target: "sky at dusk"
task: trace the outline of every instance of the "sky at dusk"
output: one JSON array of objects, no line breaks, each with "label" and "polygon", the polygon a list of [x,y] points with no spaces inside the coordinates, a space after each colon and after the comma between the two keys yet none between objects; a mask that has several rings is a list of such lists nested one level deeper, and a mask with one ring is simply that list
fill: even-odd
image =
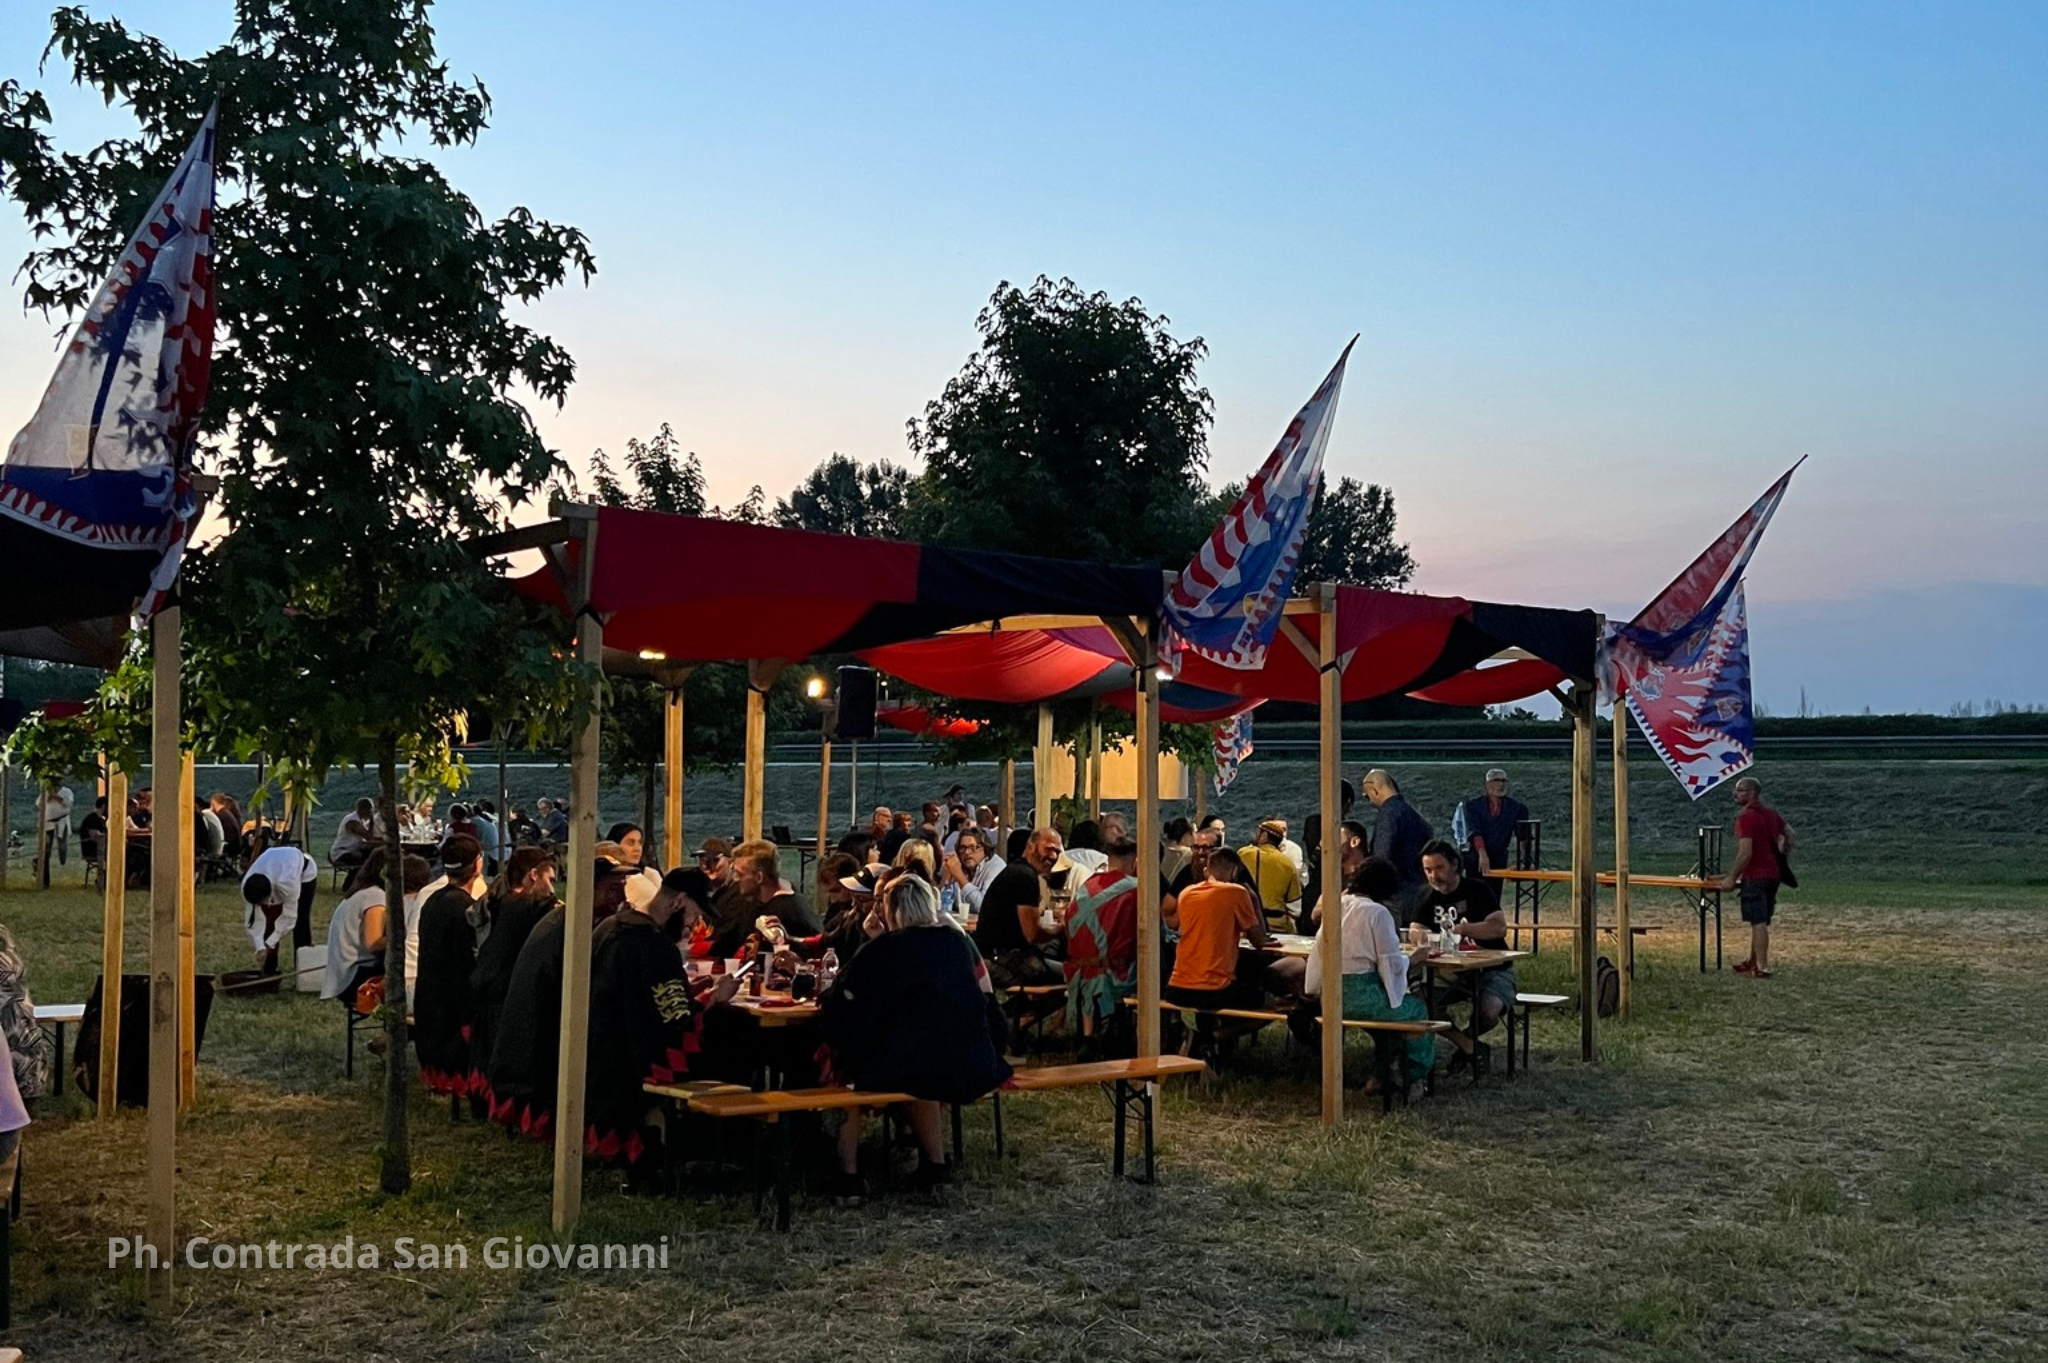
[{"label": "sky at dusk", "polygon": [[[906,461],[904,429],[975,348],[974,316],[998,283],[1049,274],[1146,305],[1210,347],[1200,376],[1215,398],[1211,477],[1220,484],[1255,468],[1353,333],[1358,334],[1326,467],[1392,487],[1424,590],[1631,614],[1796,458],[1809,456],[1750,571],[1756,691],[1768,709],[1927,709],[2048,697],[2048,120],[2048,7],[2037,4],[1019,5],[758,6],[445,0],[434,8],[444,58],[489,86],[496,114],[480,146],[436,157],[489,215],[522,205],[592,236],[600,274],[529,309],[579,360],[579,380],[565,408],[536,410],[540,430],[575,463],[668,423],[704,461],[716,502],[784,492],[829,453]],[[48,31],[42,5],[0,9],[0,72],[52,94],[59,145],[79,149],[129,126],[37,63]],[[26,421],[48,376],[60,325],[0,307],[0,439]],[[195,55],[228,33],[226,0],[92,5]],[[0,210],[0,260],[18,262],[28,243],[18,214]]]}]

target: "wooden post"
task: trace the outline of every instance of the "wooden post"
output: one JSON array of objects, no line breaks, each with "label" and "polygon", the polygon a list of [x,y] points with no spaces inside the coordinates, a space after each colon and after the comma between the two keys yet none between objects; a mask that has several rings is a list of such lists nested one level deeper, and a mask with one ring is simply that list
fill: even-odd
[{"label": "wooden post", "polygon": [[1616,920],[1619,962],[1619,1013],[1624,1020],[1629,1017],[1632,1004],[1633,940],[1631,916],[1628,743],[1628,712],[1625,704],[1617,697],[1612,715]]},{"label": "wooden post", "polygon": [[821,863],[831,845],[829,837],[832,749],[832,740],[828,736],[823,739],[821,750],[817,819],[817,852]]},{"label": "wooden post", "polygon": [[998,855],[1004,855],[1010,833],[1015,826],[1015,815],[1016,763],[1014,758],[1005,758],[1002,764],[1001,788],[999,796],[997,844],[995,850]]},{"label": "wooden post", "polygon": [[744,841],[759,840],[763,833],[765,798],[766,733],[766,695],[785,666],[780,660],[755,660],[749,662],[746,718],[742,837]]},{"label": "wooden post", "polygon": [[[175,806],[182,766],[180,672],[181,608],[173,604],[160,611],[151,622],[153,659],[152,784],[159,794],[151,824],[149,1069],[146,1226],[148,1242],[155,1247],[158,1266],[149,1272],[149,1295],[160,1303],[167,1299],[171,1285],[174,1243],[179,1067],[178,1025],[182,987],[178,978],[182,845],[190,838],[192,820]],[[116,1009],[120,995],[117,980],[113,994]]]},{"label": "wooden post", "polygon": [[1321,859],[1320,988],[1322,996],[1322,1110],[1324,1125],[1337,1125],[1343,1116],[1343,950],[1341,908],[1341,761],[1342,671],[1337,660],[1337,593],[1334,584],[1320,586],[1319,804],[1321,812]]},{"label": "wooden post", "polygon": [[1089,734],[1088,785],[1089,817],[1099,822],[1102,802],[1103,744],[1099,702],[1091,705]]},{"label": "wooden post", "polygon": [[686,865],[686,850],[684,820],[684,733],[685,705],[684,686],[679,683],[666,689],[664,711],[664,763],[665,785],[664,824],[664,865],[671,870]]},{"label": "wooden post", "polygon": [[[196,1092],[196,1001],[194,983],[196,972],[196,852],[195,839],[188,835],[181,840],[178,918],[178,1105],[181,1112],[192,1106]],[[191,828],[196,804],[196,775],[194,754],[187,750],[182,756],[178,786],[178,813],[186,828]]]},{"label": "wooden post", "polygon": [[1193,821],[1198,829],[1206,816],[1206,808],[1208,792],[1212,777],[1206,772],[1191,773],[1191,779],[1194,783],[1193,802],[1194,806]]},{"label": "wooden post", "polygon": [[1037,712],[1037,734],[1033,754],[1034,800],[1032,831],[1050,826],[1052,822],[1052,800],[1050,774],[1051,751],[1053,744],[1053,711],[1049,704],[1039,704]]},{"label": "wooden post", "polygon": [[12,775],[11,768],[0,763],[0,890],[7,889],[10,856]]},{"label": "wooden post", "polygon": [[[48,838],[45,823],[45,810],[51,790],[37,781],[34,787],[35,800],[30,823],[33,841],[31,888],[44,889],[49,887]],[[0,837],[12,837],[4,830],[0,830]],[[4,849],[6,842],[0,840],[0,849]],[[11,800],[11,789],[4,793]]]},{"label": "wooden post", "polygon": [[1582,1059],[1590,1063],[1595,1057],[1597,993],[1597,880],[1594,815],[1595,783],[1595,691],[1590,687],[1576,682],[1570,695],[1573,724],[1572,848],[1573,900],[1581,1007]]},{"label": "wooden post", "polygon": [[512,850],[510,830],[510,811],[508,779],[508,750],[513,730],[512,725],[508,722],[498,725],[498,766],[496,812],[493,821],[495,825],[498,858],[501,864],[508,860]]},{"label": "wooden post", "polygon": [[[1159,732],[1159,700],[1157,624],[1150,618],[1138,620],[1139,638],[1135,664],[1138,682],[1135,699],[1138,757],[1138,778],[1136,820],[1138,899],[1137,956],[1138,992],[1138,1055],[1157,1056],[1161,1048],[1161,953],[1160,856],[1158,780]],[[1050,730],[1050,707],[1041,707],[1041,733]]]},{"label": "wooden post", "polygon": [[121,982],[124,968],[128,782],[127,773],[110,762],[108,784],[108,828],[103,875],[104,909],[98,1116],[110,1120],[116,1113],[116,1077],[119,1042]]},{"label": "wooden post", "polygon": [[601,727],[603,624],[588,606],[594,571],[597,522],[584,520],[577,525],[582,541],[579,584],[576,592],[578,657],[593,673],[589,715],[571,736],[570,820],[558,1079],[554,1118],[552,1228],[558,1236],[565,1235],[580,1217],[585,1127],[585,1095],[594,891],[594,849],[597,838],[598,769]]}]

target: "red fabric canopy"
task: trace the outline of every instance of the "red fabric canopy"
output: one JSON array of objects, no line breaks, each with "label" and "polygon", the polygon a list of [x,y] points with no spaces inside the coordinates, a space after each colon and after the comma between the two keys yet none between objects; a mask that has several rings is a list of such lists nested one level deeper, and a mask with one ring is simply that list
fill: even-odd
[{"label": "red fabric canopy", "polygon": [[[597,509],[590,607],[604,621],[606,647],[682,661],[793,659],[936,635],[963,625],[1020,614],[1150,615],[1164,591],[1160,569],[1145,565],[1119,566],[944,548],[608,507]],[[521,594],[568,612],[567,595],[554,566],[515,581]],[[581,549],[573,544],[567,556],[572,572]]]}]

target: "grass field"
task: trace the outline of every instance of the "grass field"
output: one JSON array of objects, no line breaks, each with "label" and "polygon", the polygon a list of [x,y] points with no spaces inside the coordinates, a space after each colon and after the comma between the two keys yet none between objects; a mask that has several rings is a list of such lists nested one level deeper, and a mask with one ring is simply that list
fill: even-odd
[{"label": "grass field", "polygon": [[[1159,1187],[1113,1187],[1107,1179],[1108,1107],[1091,1092],[1006,1103],[1011,1158],[994,1160],[984,1112],[970,1115],[967,1167],[945,1205],[885,1199],[855,1211],[802,1202],[790,1237],[757,1228],[745,1197],[628,1200],[591,1173],[583,1241],[669,1240],[666,1271],[487,1270],[476,1263],[486,1236],[544,1236],[548,1155],[421,1101],[414,1107],[415,1192],[395,1201],[374,1193],[382,1069],[374,1060],[341,1080],[339,1018],[309,998],[226,999],[217,1004],[181,1149],[180,1233],[222,1240],[466,1243],[469,1271],[180,1271],[174,1311],[150,1316],[133,1275],[107,1268],[107,1239],[141,1230],[142,1114],[99,1126],[72,1095],[43,1105],[29,1137],[24,1218],[15,1229],[13,1338],[32,1358],[456,1359],[847,1356],[930,1359],[1538,1358],[2013,1359],[2048,1357],[2048,1067],[2048,887],[2034,821],[2048,782],[2041,764],[1809,764],[1766,773],[1772,797],[1800,831],[1807,889],[1785,896],[1773,981],[1698,974],[1685,910],[1669,896],[1638,896],[1638,920],[1653,922],[1633,1021],[1605,1028],[1599,1065],[1579,1064],[1574,1025],[1539,1023],[1534,1073],[1441,1094],[1385,1121],[1363,1103],[1334,1135],[1318,1127],[1312,1059],[1267,1037],[1217,1080],[1168,1091]],[[0,896],[43,1002],[80,998],[96,971],[98,900],[75,889]],[[1649,868],[1682,869],[1699,814],[1645,766],[1636,771],[1638,845]],[[1236,822],[1303,804],[1310,768],[1254,762],[1222,806]],[[201,897],[201,968],[240,967],[247,953],[226,888]],[[1419,807],[1435,818],[1478,772],[1429,767],[1401,773]],[[1520,791],[1547,819],[1562,814],[1563,772],[1527,763]],[[1562,950],[1524,967],[1524,988],[1574,992]],[[952,775],[909,772],[895,801],[944,787]],[[690,792],[707,822],[724,816],[713,781]]]}]

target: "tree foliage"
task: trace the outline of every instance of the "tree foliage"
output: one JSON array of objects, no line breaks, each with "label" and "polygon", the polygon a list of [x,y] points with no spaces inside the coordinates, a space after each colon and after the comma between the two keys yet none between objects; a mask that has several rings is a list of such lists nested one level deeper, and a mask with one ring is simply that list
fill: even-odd
[{"label": "tree foliage", "polygon": [[[563,627],[527,608],[463,541],[506,525],[510,508],[543,495],[566,475],[514,394],[522,389],[559,404],[575,372],[568,352],[516,318],[514,308],[595,269],[587,239],[519,207],[491,222],[427,160],[395,150],[406,142],[453,149],[476,141],[491,109],[482,85],[453,80],[437,54],[426,0],[238,1],[233,34],[222,47],[189,60],[121,24],[66,7],[54,15],[51,47],[76,81],[132,115],[138,131],[79,154],[59,153],[43,130],[50,113],[41,97],[13,88],[0,93],[0,167],[38,242],[22,266],[30,306],[72,312],[85,302],[211,103],[220,103],[215,244],[219,331],[201,454],[222,476],[226,535],[187,562],[184,584],[189,696],[199,725],[239,752],[261,751],[299,778],[338,765],[378,764],[393,802],[396,760],[438,781],[461,777],[452,744],[469,709],[521,714],[536,732],[575,705],[581,679],[562,657]],[[404,1129],[402,982],[397,985],[382,1184],[392,1192],[410,1184]]]},{"label": "tree foliage", "polygon": [[1026,291],[1004,282],[977,318],[982,346],[907,431],[911,450],[926,462],[908,507],[911,536],[928,542],[1105,562],[1155,561],[1178,566],[1214,524],[1203,479],[1213,402],[1194,372],[1207,347],[1201,339],[1181,342],[1137,298],[1118,303],[1066,280],[1040,278]]},{"label": "tree foliage", "polygon": [[777,502],[773,519],[780,526],[868,538],[897,539],[904,537],[905,509],[912,478],[908,470],[884,460],[865,465],[836,452],[823,462],[786,497]]}]

